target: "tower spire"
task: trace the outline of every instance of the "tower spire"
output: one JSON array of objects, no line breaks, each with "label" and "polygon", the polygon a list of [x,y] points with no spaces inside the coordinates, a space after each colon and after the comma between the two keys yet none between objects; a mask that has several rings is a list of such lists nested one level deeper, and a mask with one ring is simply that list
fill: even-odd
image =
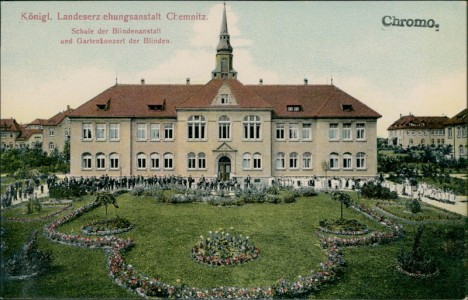
[{"label": "tower spire", "polygon": [[217,50],[216,59],[216,67],[212,74],[212,78],[237,78],[237,72],[233,68],[233,57],[232,53],[233,49],[230,43],[230,36],[228,32],[227,20],[226,11],[226,4],[224,1],[223,16],[220,30],[219,41],[216,50]]}]

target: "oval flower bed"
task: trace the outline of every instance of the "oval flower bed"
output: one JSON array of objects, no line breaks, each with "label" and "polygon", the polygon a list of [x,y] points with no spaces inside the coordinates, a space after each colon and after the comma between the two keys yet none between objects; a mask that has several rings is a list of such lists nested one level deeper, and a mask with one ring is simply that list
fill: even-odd
[{"label": "oval flower bed", "polygon": [[192,248],[192,257],[198,262],[214,266],[230,265],[244,263],[259,257],[260,250],[250,243],[248,236],[244,237],[241,235],[231,235],[226,232],[211,232],[210,230],[208,238],[201,236],[199,242]]},{"label": "oval flower bed", "polygon": [[319,228],[320,231],[333,234],[344,235],[363,235],[369,233],[370,231],[365,225],[360,223],[356,220],[342,219],[331,221],[325,219],[319,222],[320,227]]},{"label": "oval flower bed", "polygon": [[121,233],[126,232],[130,230],[134,227],[130,222],[130,221],[124,218],[117,216],[117,217],[109,219],[96,221],[85,225],[81,229],[84,234],[91,235],[108,235]]}]

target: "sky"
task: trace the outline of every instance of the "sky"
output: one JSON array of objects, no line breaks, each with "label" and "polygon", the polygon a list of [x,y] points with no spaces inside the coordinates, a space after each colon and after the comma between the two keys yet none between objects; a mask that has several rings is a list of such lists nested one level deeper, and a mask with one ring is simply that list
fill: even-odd
[{"label": "sky", "polygon": [[[451,117],[467,107],[467,3],[443,1],[393,2],[282,2],[228,1],[226,5],[228,25],[234,57],[234,67],[242,84],[257,84],[261,77],[264,84],[303,84],[304,78],[311,84],[333,84],[364,103],[382,115],[378,122],[378,136],[387,137],[387,127],[402,115],[437,116],[445,115]],[[188,2],[144,1],[120,2],[1,2],[1,118],[14,118],[20,123],[28,123],[37,118],[47,119],[69,107],[76,108],[116,83],[138,84],[143,77],[147,84],[184,84],[187,77],[195,84],[207,83],[215,66],[216,47],[218,42],[223,8],[222,1]],[[396,19],[412,20],[404,25],[411,25],[416,19],[425,20],[430,27],[400,26],[384,26]],[[155,20],[103,20],[109,14],[113,16],[136,15],[151,15]],[[125,44],[83,44],[78,41],[90,39],[125,39]],[[111,34],[113,29],[153,29],[157,34]],[[169,40],[167,44],[143,44],[145,37]],[[73,16],[99,16],[101,20],[73,20]],[[184,20],[184,15],[193,15],[197,20]],[[139,39],[139,43],[130,43],[130,39]],[[75,33],[86,32],[93,30],[93,34]]]}]

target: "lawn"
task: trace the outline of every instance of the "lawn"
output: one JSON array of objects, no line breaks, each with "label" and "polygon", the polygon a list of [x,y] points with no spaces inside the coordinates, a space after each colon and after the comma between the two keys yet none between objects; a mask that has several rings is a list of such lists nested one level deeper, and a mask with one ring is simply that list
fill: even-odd
[{"label": "lawn", "polygon": [[[148,197],[134,197],[129,194],[118,196],[119,209],[109,208],[109,218],[118,214],[129,219],[136,227],[131,231],[118,236],[131,236],[136,244],[126,255],[126,261],[136,269],[152,277],[160,277],[163,281],[173,284],[180,283],[198,287],[237,286],[253,287],[271,285],[281,278],[293,280],[300,275],[304,276],[319,268],[319,264],[324,261],[324,253],[314,232],[320,220],[338,218],[340,213],[340,205],[324,194],[314,197],[299,198],[297,202],[288,204],[249,204],[238,207],[217,207],[201,203],[179,204],[161,204]],[[414,226],[405,226],[407,234],[404,239],[387,245],[362,247],[351,247],[344,250],[347,266],[340,280],[312,297],[327,298],[463,298],[465,294],[465,283],[462,257],[443,253],[444,241],[455,232],[461,233],[464,240],[464,225],[440,224],[429,230],[434,237],[431,241],[431,251],[441,259],[441,276],[433,282],[429,282],[405,277],[394,270],[396,253],[403,246],[408,249],[411,245]],[[54,257],[52,272],[39,278],[20,282],[5,282],[2,286],[1,296],[7,298],[42,297],[91,297],[126,298],[135,296],[114,284],[106,273],[104,251],[65,246],[51,242],[39,235],[39,249],[50,251]],[[201,235],[220,229],[249,236],[252,243],[260,249],[260,257],[243,265],[224,267],[211,267],[197,263],[190,257],[190,251]],[[1,226],[7,230],[4,236],[8,248],[3,257],[8,257],[18,249],[35,227],[41,229],[46,222],[22,223],[3,222]],[[60,232],[78,234],[83,225],[105,217],[105,209],[100,207],[61,227]],[[356,219],[376,231],[386,230],[383,226],[350,209],[345,209],[344,217]],[[73,205],[82,206],[92,198],[88,198]],[[372,205],[373,201],[366,199],[366,205]]]}]

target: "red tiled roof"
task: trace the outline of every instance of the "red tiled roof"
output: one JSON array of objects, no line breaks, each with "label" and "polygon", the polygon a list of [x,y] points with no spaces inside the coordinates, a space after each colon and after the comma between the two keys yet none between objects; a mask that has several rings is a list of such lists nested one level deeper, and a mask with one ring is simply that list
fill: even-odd
[{"label": "red tiled roof", "polygon": [[15,119],[11,118],[12,119],[0,119],[0,127],[1,131],[8,131],[17,132],[21,132],[21,126],[17,123]]},{"label": "red tiled roof", "polygon": [[468,109],[464,109],[459,113],[445,122],[446,125],[451,125],[468,124]]},{"label": "red tiled roof", "polygon": [[19,136],[18,136],[16,140],[19,141],[26,141],[34,134],[42,134],[42,131],[39,129],[31,129],[23,128]]},{"label": "red tiled roof", "polygon": [[[111,87],[79,107],[68,115],[72,117],[176,117],[176,109],[183,108],[210,108],[235,109],[244,108],[273,109],[273,117],[331,117],[378,118],[382,116],[358,100],[332,85],[244,85],[236,79],[214,79],[203,85],[116,85]],[[223,84],[228,85],[238,105],[213,106],[212,102]],[[150,110],[147,105],[158,105],[162,103],[166,104],[163,110]],[[287,110],[287,105],[301,105],[301,111],[292,112]],[[344,105],[349,107],[344,110]]]},{"label": "red tiled roof", "polygon": [[[249,88],[236,79],[230,78],[232,79],[213,79],[188,98],[186,101],[177,106],[177,108],[208,108],[217,107],[225,109],[236,108],[234,109],[243,108],[272,108],[272,105],[260,97]],[[212,104],[219,90],[223,85],[228,86],[236,101],[237,105],[221,105],[217,106]]]},{"label": "red tiled roof", "polygon": [[[135,85],[125,85],[119,84],[111,87],[74,110],[69,116],[72,117],[131,117],[135,116],[142,117],[176,117],[175,107],[199,89],[202,85],[149,85],[145,84]],[[165,102],[165,106],[163,110],[150,110],[148,105],[157,105]],[[97,105],[103,105],[108,104],[106,109],[100,110]]]},{"label": "red tiled roof", "polygon": [[430,116],[417,116],[409,115],[407,116],[403,116],[388,127],[388,130],[407,129],[440,129],[444,128],[444,124],[449,118],[445,116],[438,117]]},{"label": "red tiled roof", "polygon": [[66,116],[67,116],[72,112],[75,110],[69,108],[69,109],[59,113],[47,120],[47,123],[43,125],[45,125],[52,126],[60,124]]},{"label": "red tiled roof", "polygon": [[[332,85],[253,85],[248,87],[261,97],[273,105],[274,109],[274,116],[279,117],[362,117],[379,118],[382,116],[358,100]],[[287,105],[301,105],[301,111],[287,111]],[[351,109],[348,111],[343,110],[343,105],[351,105]]]},{"label": "red tiled roof", "polygon": [[28,124],[29,125],[47,125],[48,120],[46,119],[35,119],[35,120]]}]

